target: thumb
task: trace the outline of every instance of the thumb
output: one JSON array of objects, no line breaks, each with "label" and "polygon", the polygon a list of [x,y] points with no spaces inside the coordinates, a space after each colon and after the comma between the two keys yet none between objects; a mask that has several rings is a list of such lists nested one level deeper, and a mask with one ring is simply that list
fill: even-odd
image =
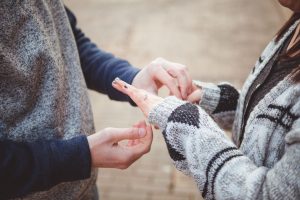
[{"label": "thumb", "polygon": [[188,96],[187,101],[192,102],[190,103],[195,103],[199,104],[200,101],[202,96],[202,91],[198,89],[199,90],[196,90]]},{"label": "thumb", "polygon": [[110,135],[112,141],[114,142],[118,142],[124,140],[131,140],[138,139],[142,138],[146,136],[146,132],[145,128],[142,127],[138,128],[132,127],[134,128],[118,128],[114,129],[112,133]]}]

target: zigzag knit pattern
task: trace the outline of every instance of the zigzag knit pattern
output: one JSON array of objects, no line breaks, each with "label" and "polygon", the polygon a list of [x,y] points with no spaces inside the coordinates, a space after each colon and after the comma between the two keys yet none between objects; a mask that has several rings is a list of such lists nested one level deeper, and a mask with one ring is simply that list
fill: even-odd
[{"label": "zigzag knit pattern", "polygon": [[[254,108],[250,114],[245,127],[243,140],[239,140],[240,136],[244,102],[249,87],[268,61],[288,36],[295,28],[298,22],[295,23],[278,43],[271,42],[263,52],[261,62],[257,61],[255,68],[245,83],[243,89],[239,92],[228,84],[217,85],[194,81],[204,92],[202,99],[199,106],[182,101],[174,97],[169,97],[152,109],[149,114],[149,122],[160,127],[163,133],[171,157],[176,168],[194,179],[202,195],[206,199],[300,199],[300,84],[293,82],[289,76],[272,88]],[[233,141],[229,139],[220,127],[233,128]]]}]

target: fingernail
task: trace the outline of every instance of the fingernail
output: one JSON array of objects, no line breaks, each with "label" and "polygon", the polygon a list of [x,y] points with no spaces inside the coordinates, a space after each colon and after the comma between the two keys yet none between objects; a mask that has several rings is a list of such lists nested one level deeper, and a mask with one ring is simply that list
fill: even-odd
[{"label": "fingernail", "polygon": [[139,135],[141,138],[145,137],[146,133],[146,130],[142,128],[139,128]]},{"label": "fingernail", "polygon": [[117,84],[117,81],[120,81],[120,78],[116,77],[113,81],[112,83],[115,84]]}]

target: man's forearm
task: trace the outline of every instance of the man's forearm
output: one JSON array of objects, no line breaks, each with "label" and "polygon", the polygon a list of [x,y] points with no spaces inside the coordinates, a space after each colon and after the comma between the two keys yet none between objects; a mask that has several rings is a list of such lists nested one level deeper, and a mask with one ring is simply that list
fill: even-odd
[{"label": "man's forearm", "polygon": [[99,92],[107,94],[111,99],[122,101],[127,101],[130,99],[128,97],[122,94],[113,88],[111,84],[114,79],[118,77],[127,82],[131,84],[135,76],[139,71],[139,69],[134,67],[127,61],[116,57],[110,53],[108,53],[98,48],[89,38],[85,36],[83,32],[77,27],[77,23],[75,15],[66,7],[66,10],[69,20],[74,36],[76,42],[81,64],[82,69],[88,88],[95,90]]},{"label": "man's forearm", "polygon": [[90,176],[91,168],[91,161],[90,152],[86,136],[81,136],[68,140],[59,140],[37,141],[33,143],[17,142],[6,140],[0,142],[0,199],[12,198],[24,195],[31,192],[45,190],[61,182],[71,181],[88,178]]}]

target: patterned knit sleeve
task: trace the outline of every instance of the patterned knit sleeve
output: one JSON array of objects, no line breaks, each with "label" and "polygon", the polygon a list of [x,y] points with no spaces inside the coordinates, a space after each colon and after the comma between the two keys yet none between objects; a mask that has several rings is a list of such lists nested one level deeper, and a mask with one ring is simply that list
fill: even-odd
[{"label": "patterned knit sleeve", "polygon": [[228,130],[232,128],[238,101],[239,97],[239,93],[233,86],[228,83],[221,83],[217,85],[212,83],[207,83],[198,81],[194,81],[195,85],[202,89],[203,95],[201,100],[200,105],[205,111],[211,115],[221,128]]},{"label": "patterned knit sleeve", "polygon": [[161,103],[153,108],[149,114],[149,119],[150,123],[159,126],[163,133],[170,156],[172,159],[176,168],[191,177],[195,180],[200,191],[205,199],[299,199],[300,173],[300,119],[295,124],[293,131],[287,133],[286,140],[286,149],[285,153],[281,159],[273,168],[261,167],[256,166],[253,162],[238,149],[205,111],[201,107],[179,100],[174,97],[168,97]]}]

